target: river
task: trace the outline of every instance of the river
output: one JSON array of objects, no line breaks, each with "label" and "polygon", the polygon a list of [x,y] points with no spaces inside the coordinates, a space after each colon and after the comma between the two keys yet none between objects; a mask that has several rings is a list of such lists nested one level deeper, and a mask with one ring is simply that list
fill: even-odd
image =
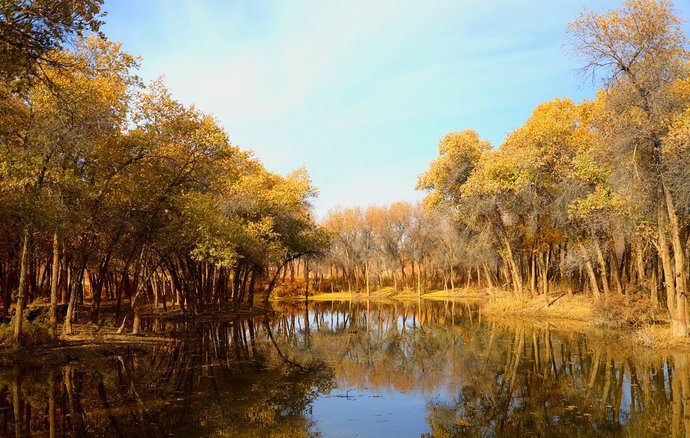
[{"label": "river", "polygon": [[623,333],[589,330],[541,321],[513,321],[483,317],[475,304],[467,302],[420,301],[277,303],[275,315],[222,321],[208,317],[196,322],[146,321],[149,332],[165,333],[172,340],[110,356],[97,355],[57,367],[0,370],[0,432],[1,436],[188,436],[291,437],[310,436],[341,437],[566,436],[680,436],[690,434],[690,370],[688,354],[634,349]]}]

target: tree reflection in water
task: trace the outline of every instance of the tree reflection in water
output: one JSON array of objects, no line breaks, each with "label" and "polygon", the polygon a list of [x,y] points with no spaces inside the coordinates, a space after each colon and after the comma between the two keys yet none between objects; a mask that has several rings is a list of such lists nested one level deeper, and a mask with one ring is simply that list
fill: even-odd
[{"label": "tree reflection in water", "polygon": [[0,431],[3,436],[35,434],[49,436],[205,436],[220,432],[233,436],[309,436],[315,429],[309,417],[310,405],[317,396],[332,387],[332,373],[323,362],[311,361],[298,366],[287,365],[270,344],[259,342],[257,332],[263,329],[263,323],[251,320],[236,320],[228,322],[212,322],[190,325],[181,335],[179,326],[167,324],[168,331],[178,331],[179,340],[147,351],[69,365],[57,370],[20,370],[0,373]]},{"label": "tree reflection in water", "polygon": [[[306,309],[284,308],[282,319],[276,323],[285,337],[284,343],[297,358],[306,353],[313,357],[321,357],[333,365],[338,386],[417,394],[427,398],[427,425],[431,436],[612,436],[690,436],[690,361],[686,353],[633,350],[621,332],[580,332],[554,328],[550,325],[513,321],[482,320],[476,306],[465,303],[416,301],[408,303],[315,303],[309,308],[310,315],[299,317]],[[304,339],[305,327],[309,327],[309,348],[304,348]]]},{"label": "tree reflection in water", "polygon": [[[148,330],[169,333],[175,341],[111,357],[75,362],[61,368],[0,371],[0,435],[197,436],[218,433],[233,436],[310,436],[323,432],[311,411],[322,397],[332,397],[354,387],[357,393],[403,393],[426,401],[426,422],[410,433],[437,437],[460,436],[614,436],[687,436],[690,432],[690,361],[686,353],[635,351],[616,333],[579,332],[540,324],[482,319],[475,305],[457,302],[329,302],[282,304],[271,318],[183,323],[148,320]],[[391,398],[381,398],[379,403],[392,403]]]}]

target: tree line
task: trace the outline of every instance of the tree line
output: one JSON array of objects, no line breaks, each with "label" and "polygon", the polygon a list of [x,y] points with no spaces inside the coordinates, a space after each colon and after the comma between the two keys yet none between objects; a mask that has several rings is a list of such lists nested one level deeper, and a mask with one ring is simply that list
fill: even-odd
[{"label": "tree line", "polygon": [[57,303],[67,303],[64,333],[71,333],[75,314],[87,293],[91,296],[91,320],[97,324],[103,295],[116,303],[116,320],[121,332],[131,326],[133,334],[140,330],[142,308],[147,305],[175,306],[186,315],[193,315],[210,304],[252,305],[260,281],[267,298],[281,269],[291,260],[319,250],[327,239],[312,217],[310,201],[317,193],[304,168],[284,176],[268,171],[251,153],[234,146],[216,120],[197,108],[177,102],[159,79],[147,85],[135,74],[140,61],[100,34],[102,0],[4,1],[0,6],[0,296],[6,318],[11,305],[15,306],[14,343],[20,345],[26,306],[34,300],[50,301],[51,332],[57,335]]},{"label": "tree line", "polygon": [[[420,273],[437,287],[463,274],[469,281],[490,286],[504,285],[520,297],[542,295],[549,304],[548,293],[554,289],[586,293],[597,299],[619,295],[668,309],[675,337],[688,335],[688,259],[690,252],[690,56],[681,18],[666,0],[627,0],[616,10],[600,13],[585,10],[567,29],[567,46],[582,62],[582,73],[600,86],[595,98],[578,103],[563,97],[538,105],[526,122],[495,148],[472,129],[447,134],[439,143],[439,155],[419,178],[417,188],[427,192],[423,207],[394,205],[386,209],[352,209],[333,212],[324,225],[336,233],[331,262],[340,267],[341,277],[351,279],[377,277],[382,270],[392,279],[394,266],[399,267],[399,284],[406,283],[405,265],[410,273]],[[398,225],[393,218],[399,208],[410,211]],[[383,210],[389,219],[373,219]]]},{"label": "tree line", "polygon": [[[327,291],[330,283],[336,290],[361,291],[369,292],[391,287],[393,291],[407,290],[419,293],[434,288],[440,288],[453,291],[461,281],[484,281],[484,274],[474,269],[487,268],[459,233],[449,216],[427,208],[420,203],[397,202],[387,206],[370,206],[364,209],[358,207],[338,208],[330,211],[322,221],[322,225],[331,235],[331,245],[313,269],[318,290]],[[492,276],[486,279],[493,288]]]}]

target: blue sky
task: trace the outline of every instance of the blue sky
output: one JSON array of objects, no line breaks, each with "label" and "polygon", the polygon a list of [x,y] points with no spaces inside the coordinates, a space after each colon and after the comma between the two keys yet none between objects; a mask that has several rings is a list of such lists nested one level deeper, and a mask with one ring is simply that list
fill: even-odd
[{"label": "blue sky", "polygon": [[216,116],[235,145],[251,150],[271,170],[282,174],[304,165],[321,193],[313,204],[319,217],[336,205],[367,205],[419,199],[424,195],[414,190],[416,179],[438,152],[438,141],[447,132],[473,128],[497,146],[508,133],[523,124],[536,104],[564,95],[575,100],[593,96],[594,88],[577,74],[578,61],[562,47],[567,24],[577,16],[586,3],[592,11],[614,9],[620,2],[568,0],[458,0],[454,1],[358,0],[338,1],[316,0],[106,0],[104,8],[108,13],[103,30],[111,40],[123,42],[125,50],[143,58],[140,74],[147,81],[164,74],[165,82],[177,99]]}]

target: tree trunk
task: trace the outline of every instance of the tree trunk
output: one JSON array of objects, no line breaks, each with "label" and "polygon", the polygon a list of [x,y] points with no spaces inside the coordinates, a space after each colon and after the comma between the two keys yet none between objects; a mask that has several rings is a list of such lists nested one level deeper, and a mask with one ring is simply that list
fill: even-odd
[{"label": "tree trunk", "polygon": [[658,300],[658,283],[657,268],[653,268],[651,273],[651,277],[649,281],[650,294],[650,298],[651,304],[653,308],[658,308],[659,305]]},{"label": "tree trunk", "polygon": [[536,254],[535,256],[536,249],[533,248],[533,250],[531,254],[530,273],[530,293],[532,298],[534,297],[536,290]]},{"label": "tree trunk", "polygon": [[416,276],[417,278],[417,294],[420,295],[421,295],[421,265],[418,261],[417,268]]},{"label": "tree trunk", "polygon": [[[103,285],[104,287],[111,255],[110,251],[100,265],[95,281],[91,281],[92,291],[92,299],[91,322],[98,325],[98,321]],[[89,279],[93,278],[90,274]]]},{"label": "tree trunk", "polygon": [[271,280],[267,289],[266,294],[264,297],[264,305],[267,306],[272,291],[275,286],[278,277],[282,268],[283,270],[285,266],[285,264],[284,264],[277,268],[276,272]]},{"label": "tree trunk", "polygon": [[[80,257],[79,266],[77,266],[77,272],[72,277],[72,286],[70,291],[68,307],[64,325],[64,333],[69,335],[73,333],[73,321],[75,313],[75,309],[77,306],[77,300],[82,289],[83,285],[83,280],[86,263],[86,255],[82,254]],[[76,313],[78,314],[78,308]]]},{"label": "tree trunk", "polygon": [[637,280],[639,285],[644,284],[645,278],[645,271],[644,254],[643,250],[642,245],[639,239],[634,243],[635,252],[635,256],[637,275]]},{"label": "tree trunk", "polygon": [[368,258],[365,262],[365,267],[366,287],[366,293],[368,297],[370,294],[369,274],[369,263]]},{"label": "tree trunk", "polygon": [[611,270],[611,277],[613,278],[614,284],[616,288],[617,293],[620,295],[624,293],[623,287],[621,281],[622,276],[620,271],[616,254],[612,251],[610,252]]},{"label": "tree trunk", "polygon": [[548,271],[549,255],[542,252],[540,252],[538,258],[539,267],[541,284],[542,288],[542,292],[545,302],[547,308],[549,306],[548,291]]},{"label": "tree trunk", "polygon": [[605,297],[608,298],[610,294],[607,264],[600,246],[598,239],[595,237],[593,237],[594,246],[596,255],[600,266],[601,276],[604,294]]},{"label": "tree trunk", "polygon": [[[141,270],[144,264],[144,260],[146,245],[143,244],[140,251],[139,257],[136,264],[133,283],[134,287],[133,288],[134,290],[130,297],[130,311],[125,316],[121,324],[116,333],[121,334],[124,332],[129,314],[134,313],[135,322],[137,322],[138,314],[137,302],[140,294],[141,280],[140,282]],[[135,330],[138,332],[138,327],[133,327],[132,333],[136,335]]]},{"label": "tree trunk", "polygon": [[489,290],[492,290],[493,288],[493,284],[490,272],[486,263],[483,263],[482,266],[485,274],[486,280],[487,278],[487,283]]},{"label": "tree trunk", "polygon": [[450,266],[450,277],[451,293],[453,293],[455,292],[454,273],[453,265],[453,261],[451,259]]},{"label": "tree trunk", "polygon": [[57,232],[55,232],[53,238],[53,255],[51,277],[50,313],[50,322],[51,334],[53,338],[57,338],[57,311],[58,291],[59,273],[60,269],[59,260],[59,242]]},{"label": "tree trunk", "polygon": [[20,276],[15,317],[14,339],[13,340],[15,349],[21,347],[21,341],[23,317],[23,313],[25,305],[25,300],[27,289],[28,259],[30,229],[29,225],[25,225],[24,230],[23,242],[20,266]]},{"label": "tree trunk", "polygon": [[[309,292],[309,270],[308,261],[305,257],[304,264],[304,268],[305,290],[305,301],[308,302]],[[368,292],[368,271],[367,273],[367,294]],[[307,327],[309,324],[308,319],[308,317],[305,323]],[[308,312],[308,304],[307,307],[306,305],[307,309],[306,311]]]},{"label": "tree trunk", "polygon": [[658,251],[663,270],[664,277],[663,282],[666,287],[667,299],[667,307],[671,315],[672,323],[674,314],[676,293],[675,288],[675,277],[673,270],[668,244],[666,238],[664,222],[663,211],[660,211],[659,218],[658,241]]},{"label": "tree trunk", "polygon": [[508,239],[505,235],[504,237],[504,242],[507,252],[507,259],[510,271],[513,281],[515,291],[518,295],[522,295],[523,291],[521,274],[515,262],[512,250],[512,248]]},{"label": "tree trunk", "polygon": [[585,264],[587,273],[590,281],[590,287],[594,296],[597,301],[600,297],[600,291],[598,287],[596,276],[594,271],[592,263],[587,256],[587,251],[582,243],[578,238],[578,244],[586,260]]},{"label": "tree trunk", "polygon": [[671,240],[673,251],[675,268],[676,306],[674,318],[676,322],[675,326],[672,326],[674,336],[679,337],[686,337],[688,334],[688,329],[686,271],[685,253],[680,235],[680,228],[673,201],[670,193],[664,184],[662,184],[668,215],[671,232]]},{"label": "tree trunk", "polygon": [[249,284],[247,292],[247,296],[246,303],[248,304],[253,303],[253,298],[255,287],[256,278],[258,274],[258,269],[255,265],[251,270],[250,274],[251,276],[249,280]]}]

